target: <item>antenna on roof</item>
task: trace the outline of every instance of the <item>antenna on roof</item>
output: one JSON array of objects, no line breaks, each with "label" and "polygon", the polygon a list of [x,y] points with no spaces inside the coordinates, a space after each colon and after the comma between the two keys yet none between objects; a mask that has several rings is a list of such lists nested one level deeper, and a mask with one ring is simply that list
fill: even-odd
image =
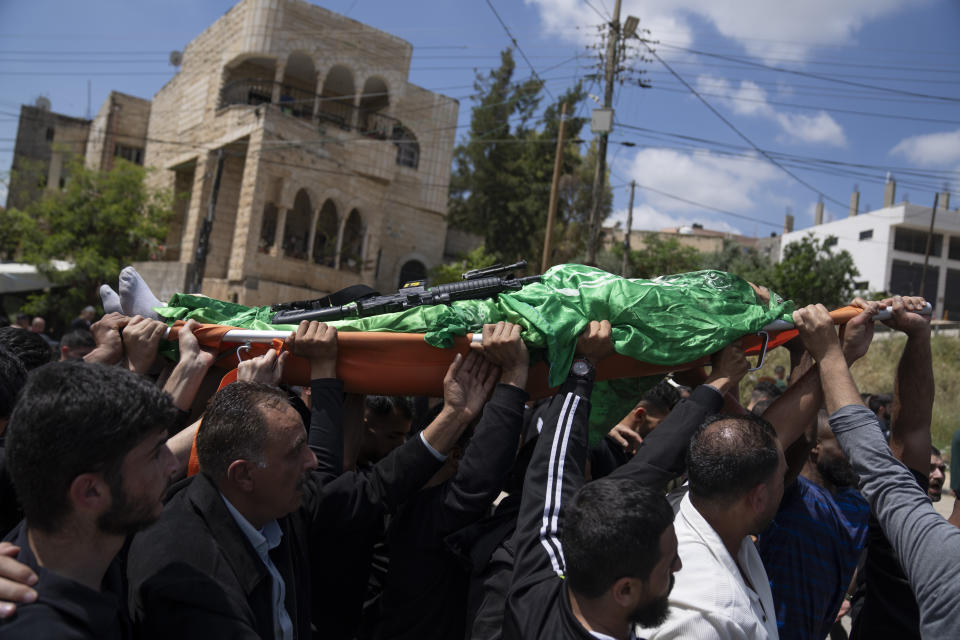
[{"label": "antenna on roof", "polygon": [[169,63],[171,66],[178,67],[182,64],[183,53],[179,50],[175,50],[170,52],[169,57]]},{"label": "antenna on roof", "polygon": [[42,96],[38,96],[35,101],[35,107],[43,111],[49,111],[51,107],[51,102],[48,97]]}]

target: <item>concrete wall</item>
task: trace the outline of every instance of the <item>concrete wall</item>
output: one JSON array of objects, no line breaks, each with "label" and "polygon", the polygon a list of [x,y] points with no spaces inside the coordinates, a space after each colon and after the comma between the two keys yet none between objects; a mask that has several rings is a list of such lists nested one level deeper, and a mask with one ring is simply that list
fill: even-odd
[{"label": "concrete wall", "polygon": [[117,145],[141,149],[145,149],[151,105],[151,101],[118,92],[112,91],[100,108],[91,125],[90,135],[86,150],[86,163],[88,167],[108,171],[113,165]]}]

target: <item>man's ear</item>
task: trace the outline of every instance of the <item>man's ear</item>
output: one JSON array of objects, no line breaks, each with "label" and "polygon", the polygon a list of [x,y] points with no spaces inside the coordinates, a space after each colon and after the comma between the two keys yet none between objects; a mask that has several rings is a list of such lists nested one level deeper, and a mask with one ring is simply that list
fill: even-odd
[{"label": "man's ear", "polygon": [[112,498],[109,486],[101,473],[88,472],[79,475],[74,478],[69,487],[69,498],[74,510],[78,512],[91,512],[102,513],[108,510],[112,502]]},{"label": "man's ear", "polygon": [[768,498],[767,485],[766,483],[760,483],[750,490],[746,497],[749,507],[753,513],[762,513],[765,509]]},{"label": "man's ear", "polygon": [[634,578],[627,577],[623,577],[615,581],[610,588],[610,595],[620,608],[632,610],[636,607],[636,601],[640,594],[640,581]]},{"label": "man's ear", "polygon": [[637,406],[633,412],[633,415],[636,421],[642,423],[646,420],[647,410],[642,406]]},{"label": "man's ear", "polygon": [[252,472],[256,463],[246,460],[240,459],[232,462],[227,469],[226,476],[228,482],[234,487],[244,492],[252,492],[255,487],[255,481]]}]

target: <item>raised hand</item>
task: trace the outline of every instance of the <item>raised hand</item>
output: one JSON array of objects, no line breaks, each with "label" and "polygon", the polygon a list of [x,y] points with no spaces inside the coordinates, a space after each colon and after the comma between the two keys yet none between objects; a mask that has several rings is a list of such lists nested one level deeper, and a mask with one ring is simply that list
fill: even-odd
[{"label": "raised hand", "polygon": [[94,362],[111,365],[117,364],[123,357],[123,344],[120,331],[131,319],[127,316],[118,312],[114,312],[105,315],[98,321],[92,324],[90,329],[96,343],[97,347],[83,358],[85,362]]},{"label": "raised hand", "polygon": [[823,304],[814,304],[797,310],[793,312],[794,323],[807,350],[818,363],[828,354],[835,350],[840,350],[840,344],[834,328],[833,321]]},{"label": "raised hand", "polygon": [[527,381],[529,365],[529,355],[521,334],[521,326],[502,321],[495,324],[485,324],[482,329],[483,343],[471,343],[471,349],[480,353],[493,364],[500,368],[500,382],[513,385],[523,389]]},{"label": "raised hand", "polygon": [[275,350],[271,349],[262,355],[238,363],[238,381],[256,382],[276,386],[282,378],[283,367],[290,353],[289,351],[284,351],[278,356]]},{"label": "raised hand", "polygon": [[14,558],[20,552],[20,548],[8,542],[0,542],[0,618],[6,618],[12,615],[16,609],[16,604],[36,602],[37,592],[30,587],[37,583],[38,577],[29,567]]},{"label": "raised hand", "polygon": [[188,361],[194,363],[199,368],[208,369],[214,362],[217,354],[216,350],[208,347],[201,347],[194,333],[201,325],[196,320],[190,319],[181,327],[178,333],[178,339],[180,362]]},{"label": "raised hand", "polygon": [[717,389],[723,394],[736,388],[740,381],[750,368],[742,347],[739,341],[728,345],[711,356],[711,370],[705,382]]},{"label": "raised hand", "polygon": [[285,342],[288,349],[296,356],[305,358],[310,362],[311,372],[311,379],[336,378],[337,348],[337,329],[319,321],[302,321],[295,332],[291,333]]},{"label": "raised hand", "polygon": [[644,439],[632,428],[624,424],[617,424],[609,431],[607,435],[616,441],[623,448],[625,452],[632,456]]},{"label": "raised hand", "polygon": [[886,306],[891,306],[892,317],[884,323],[888,326],[911,336],[927,334],[930,330],[930,315],[922,315],[918,312],[925,306],[926,302],[924,298],[917,296],[896,296],[883,300],[880,304]]},{"label": "raised hand", "polygon": [[141,374],[149,372],[156,359],[159,343],[167,329],[167,325],[160,321],[138,316],[131,317],[123,330],[123,346],[129,368],[132,372]]},{"label": "raised hand", "polygon": [[577,343],[576,354],[588,360],[594,365],[615,352],[612,340],[611,324],[607,319],[600,321],[590,321],[578,338]]},{"label": "raised hand", "polygon": [[845,324],[842,330],[842,347],[844,355],[849,365],[865,355],[872,341],[874,333],[874,316],[881,310],[881,304],[874,301],[868,301],[858,296],[850,304],[863,310],[863,311]]},{"label": "raised hand", "polygon": [[464,358],[458,354],[449,368],[444,379],[444,408],[456,413],[464,420],[468,422],[478,416],[495,385],[499,372],[499,368],[473,350]]}]

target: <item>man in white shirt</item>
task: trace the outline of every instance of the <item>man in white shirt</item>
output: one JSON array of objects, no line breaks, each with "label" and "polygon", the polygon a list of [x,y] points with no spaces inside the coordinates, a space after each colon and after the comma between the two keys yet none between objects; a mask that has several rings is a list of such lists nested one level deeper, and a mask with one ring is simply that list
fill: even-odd
[{"label": "man in white shirt", "polygon": [[675,574],[676,584],[670,596],[670,616],[662,626],[640,632],[653,640],[676,638],[723,640],[741,639],[761,640],[778,638],[776,618],[769,582],[756,547],[749,535],[763,531],[775,515],[783,493],[786,464],[782,447],[773,428],[761,418],[749,414],[742,416],[716,416],[705,423],[691,441],[688,457],[689,494],[683,498],[674,523],[678,541],[678,551],[684,567]]}]

